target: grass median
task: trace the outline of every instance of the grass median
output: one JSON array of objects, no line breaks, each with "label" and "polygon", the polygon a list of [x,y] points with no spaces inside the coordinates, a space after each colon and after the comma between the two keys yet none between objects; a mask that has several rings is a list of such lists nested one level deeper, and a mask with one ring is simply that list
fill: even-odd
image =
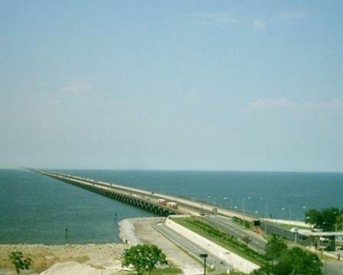
[{"label": "grass median", "polygon": [[183,226],[204,237],[238,255],[258,265],[264,265],[266,262],[264,255],[261,254],[252,249],[244,243],[236,238],[219,229],[214,227],[210,224],[200,218],[194,217],[173,217],[172,220]]}]

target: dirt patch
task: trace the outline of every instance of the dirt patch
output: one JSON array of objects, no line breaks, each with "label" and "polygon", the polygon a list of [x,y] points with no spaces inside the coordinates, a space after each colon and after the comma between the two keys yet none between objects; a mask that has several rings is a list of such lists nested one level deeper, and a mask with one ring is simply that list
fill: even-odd
[{"label": "dirt patch", "polygon": [[128,246],[124,244],[104,244],[100,245],[94,244],[90,244],[86,245],[64,245],[56,246],[34,245],[0,245],[0,274],[11,274],[10,271],[15,271],[8,257],[11,252],[17,250],[22,251],[25,257],[30,257],[32,260],[32,264],[29,273],[25,272],[27,274],[37,274],[53,266],[58,263],[72,262],[89,266],[93,266],[104,270],[109,269],[117,270],[121,269],[121,255]]}]

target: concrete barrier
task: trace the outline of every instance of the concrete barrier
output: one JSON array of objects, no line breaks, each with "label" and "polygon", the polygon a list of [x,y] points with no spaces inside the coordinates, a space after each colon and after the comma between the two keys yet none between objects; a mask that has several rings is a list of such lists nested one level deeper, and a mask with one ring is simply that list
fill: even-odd
[{"label": "concrete barrier", "polygon": [[193,242],[197,244],[197,245],[215,256],[231,266],[235,269],[248,274],[254,270],[259,268],[259,266],[230,251],[220,246],[198,234],[178,224],[168,217],[165,221],[165,226],[166,226]]},{"label": "concrete barrier", "polygon": [[293,226],[305,227],[310,228],[311,226],[302,221],[294,220],[290,220],[274,219],[262,219],[265,221],[274,223],[279,224],[281,224]]}]

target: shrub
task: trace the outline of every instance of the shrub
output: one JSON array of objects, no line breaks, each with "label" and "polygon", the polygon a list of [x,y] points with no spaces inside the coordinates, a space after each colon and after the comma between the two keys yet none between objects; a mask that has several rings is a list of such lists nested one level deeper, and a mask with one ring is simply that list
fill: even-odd
[{"label": "shrub", "polygon": [[16,272],[18,275],[20,272],[20,270],[24,270],[24,269],[28,270],[31,264],[31,258],[24,258],[23,253],[20,251],[14,251],[9,254],[9,258],[12,264],[15,266]]}]

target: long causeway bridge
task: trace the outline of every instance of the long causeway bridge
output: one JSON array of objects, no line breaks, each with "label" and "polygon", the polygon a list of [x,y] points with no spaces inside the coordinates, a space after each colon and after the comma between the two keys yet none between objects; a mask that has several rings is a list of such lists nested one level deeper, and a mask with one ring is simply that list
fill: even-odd
[{"label": "long causeway bridge", "polygon": [[168,216],[174,214],[198,215],[214,213],[229,217],[234,216],[251,221],[255,219],[251,216],[245,215],[239,212],[233,211],[223,208],[216,208],[210,204],[198,201],[177,197],[124,186],[88,178],[47,170],[29,169],[30,171],[62,181],[111,198],[131,205],[157,214],[163,216]]},{"label": "long causeway bridge", "polygon": [[[214,205],[199,201],[167,195],[120,185],[74,175],[66,174],[48,170],[28,169],[33,172],[82,188],[134,206],[157,214],[163,216],[167,216],[175,214],[196,215],[218,214],[225,217],[235,217],[252,222],[257,218],[237,211],[233,211],[225,208],[214,207]],[[299,233],[310,238],[319,245],[319,237],[329,237],[342,236],[343,232],[312,232],[309,230],[299,230]],[[286,229],[281,229],[277,226],[270,224],[268,220],[263,220],[266,231],[267,227],[270,235],[271,229],[275,230],[276,227],[278,231],[274,233],[299,243],[304,240],[299,240],[291,233]],[[264,247],[264,242],[254,235],[250,234],[253,240],[250,244],[256,251],[259,246]],[[235,232],[242,231],[241,229],[234,228]],[[244,236],[248,236],[245,230]],[[213,222],[212,218],[209,220]]]}]

